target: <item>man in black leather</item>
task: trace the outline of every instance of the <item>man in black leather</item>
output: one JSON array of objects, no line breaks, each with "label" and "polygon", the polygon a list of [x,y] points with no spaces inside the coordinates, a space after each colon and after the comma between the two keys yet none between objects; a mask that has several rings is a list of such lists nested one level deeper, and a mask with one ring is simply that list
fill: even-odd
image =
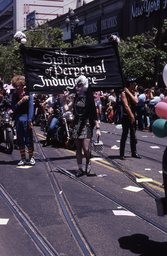
[{"label": "man in black leather", "polygon": [[122,121],[122,134],[120,144],[120,159],[124,160],[125,158],[124,154],[125,152],[125,146],[127,138],[129,132],[130,130],[130,141],[131,153],[132,157],[137,158],[142,158],[137,154],[136,147],[137,142],[136,133],[136,121],[135,117],[136,105],[138,101],[136,93],[137,84],[136,83],[136,79],[132,78],[128,80],[127,79],[126,85],[124,89],[121,93],[121,98],[123,110]]}]

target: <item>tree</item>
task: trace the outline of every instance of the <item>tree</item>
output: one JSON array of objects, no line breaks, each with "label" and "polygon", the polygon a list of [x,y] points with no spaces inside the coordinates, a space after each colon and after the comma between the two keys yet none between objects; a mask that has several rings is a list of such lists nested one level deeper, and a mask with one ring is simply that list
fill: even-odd
[{"label": "tree", "polygon": [[44,25],[32,30],[30,30],[26,32],[27,40],[27,46],[32,47],[41,47],[39,48],[45,47],[49,47],[47,48],[54,47],[66,47],[69,45],[63,41],[63,34],[60,28],[53,28],[48,26],[46,22]]},{"label": "tree", "polygon": [[75,39],[74,42],[74,46],[88,45],[97,44],[97,40],[89,36],[86,36],[84,37],[79,34],[77,34]]},{"label": "tree", "polygon": [[[54,28],[50,27],[46,24],[38,28],[25,32],[27,39],[26,47],[39,47],[41,48],[46,47],[48,48],[53,47],[64,48],[71,47],[70,44],[63,41],[63,35],[62,31],[58,28]],[[14,74],[22,74],[23,72],[23,66],[22,59],[20,55],[20,50],[19,48],[20,44],[13,39],[8,45],[0,45],[0,75],[6,83],[10,83],[11,79],[12,78]],[[87,44],[91,44],[96,43],[96,41],[90,37],[83,37],[79,35],[77,35],[75,40],[74,42],[74,46],[79,46]]]},{"label": "tree", "polygon": [[20,55],[19,48],[16,42],[13,41],[9,43],[11,44],[5,45],[7,46],[0,45],[0,74],[3,79],[5,82],[6,83],[10,83],[11,79],[14,74],[18,74],[22,72],[22,67]]},{"label": "tree", "polygon": [[[155,42],[157,33],[157,31],[154,27],[152,31],[144,34],[138,35],[133,36],[121,41],[119,45],[119,49],[122,65],[123,71],[126,77],[132,76],[139,78],[142,84],[146,86],[153,86],[155,81],[155,76],[162,75],[162,71],[164,66],[167,61],[167,47],[166,43],[161,40],[161,45],[157,46]],[[165,35],[167,31],[167,27],[166,23],[164,23],[162,35]],[[159,60],[158,67],[156,61],[158,57]],[[158,71],[155,69],[159,69]]]},{"label": "tree", "polygon": [[[130,76],[140,78],[142,84],[146,86],[152,86],[154,85],[156,69],[156,61],[158,58],[158,73],[162,78],[162,71],[164,66],[167,62],[167,20],[165,20],[163,24],[162,31],[162,37],[158,48],[156,42],[157,29],[154,28],[152,31],[145,34],[137,35],[132,37],[128,37],[126,40],[122,40],[119,46],[119,51],[124,75],[129,77]],[[31,47],[49,47],[58,47],[62,48],[71,47],[70,43],[63,42],[63,33],[59,28],[55,28],[49,27],[47,23],[38,28],[25,32],[27,38],[27,42],[26,46]],[[23,67],[19,49],[19,43],[13,40],[7,45],[0,45],[0,76],[5,79],[3,80],[9,83],[14,73],[19,74],[23,72]],[[74,42],[74,46],[78,46],[90,44],[95,44],[98,42],[93,38],[88,36],[84,37],[78,34],[75,38]]]}]

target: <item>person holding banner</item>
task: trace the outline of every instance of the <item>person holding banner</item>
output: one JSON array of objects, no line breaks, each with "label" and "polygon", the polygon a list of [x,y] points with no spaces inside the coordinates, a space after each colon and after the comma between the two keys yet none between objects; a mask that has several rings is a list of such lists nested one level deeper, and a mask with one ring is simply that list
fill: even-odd
[{"label": "person holding banner", "polygon": [[28,164],[33,165],[35,165],[35,161],[33,153],[34,151],[33,135],[32,126],[32,122],[34,111],[33,96],[28,94],[25,90],[26,89],[25,78],[24,76],[20,75],[15,75],[12,79],[11,83],[15,90],[12,96],[12,100],[11,103],[15,121],[17,137],[17,144],[19,148],[21,159],[18,163],[18,166],[22,166],[26,165],[27,161],[26,160],[26,154],[25,149],[27,146],[29,157]]},{"label": "person holding banner", "polygon": [[125,145],[127,138],[129,130],[130,132],[130,141],[131,153],[132,157],[141,159],[140,155],[137,154],[136,149],[137,140],[136,135],[136,121],[135,114],[136,116],[135,110],[136,112],[136,106],[138,102],[138,99],[136,93],[136,89],[137,85],[136,83],[136,79],[132,78],[127,80],[126,85],[124,89],[121,93],[121,98],[123,110],[122,119],[122,132],[120,144],[120,159],[123,160],[125,159],[124,152],[125,154]]},{"label": "person holding banner", "polygon": [[[83,74],[76,79],[76,85],[75,87],[76,93],[73,104],[74,123],[73,138],[75,139],[76,149],[76,156],[78,168],[76,175],[78,177],[84,174],[84,173],[89,174],[91,170],[90,157],[91,159],[91,139],[93,135],[93,130],[95,126],[96,128],[96,135],[99,136],[101,135],[100,128],[100,120],[98,120],[97,115],[95,104],[94,100],[93,93],[89,85],[88,80]],[[83,150],[86,161],[85,172],[83,169],[82,154],[82,150]]]}]

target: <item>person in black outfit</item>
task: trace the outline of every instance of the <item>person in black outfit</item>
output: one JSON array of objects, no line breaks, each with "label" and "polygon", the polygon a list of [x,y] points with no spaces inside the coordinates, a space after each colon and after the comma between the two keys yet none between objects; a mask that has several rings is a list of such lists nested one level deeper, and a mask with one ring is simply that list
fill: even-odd
[{"label": "person in black outfit", "polygon": [[137,154],[136,147],[137,142],[136,133],[136,124],[135,115],[136,105],[138,101],[137,97],[135,94],[137,83],[136,85],[135,79],[129,79],[127,82],[126,86],[124,89],[121,93],[121,99],[123,108],[122,123],[122,132],[120,144],[120,159],[124,160],[125,158],[124,154],[125,152],[125,145],[129,131],[130,131],[130,141],[131,153],[132,157],[137,158],[141,158],[140,155]]},{"label": "person in black outfit", "polygon": [[[91,170],[90,162],[91,154],[91,139],[93,135],[93,130],[95,126],[96,128],[96,135],[99,136],[101,135],[100,130],[100,120],[98,120],[97,115],[95,104],[94,100],[93,93],[88,83],[88,80],[83,74],[76,79],[76,95],[74,99],[73,108],[74,119],[74,123],[73,138],[75,139],[76,149],[76,155],[78,167],[78,172],[77,170],[76,176],[79,176],[84,174],[84,173],[88,174]],[[82,149],[86,160],[86,164],[85,171],[83,171],[82,160]]]}]

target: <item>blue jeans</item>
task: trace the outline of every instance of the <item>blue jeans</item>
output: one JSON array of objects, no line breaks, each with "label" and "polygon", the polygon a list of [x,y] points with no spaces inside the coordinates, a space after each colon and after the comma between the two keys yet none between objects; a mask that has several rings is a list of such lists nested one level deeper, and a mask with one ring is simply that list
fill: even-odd
[{"label": "blue jeans", "polygon": [[51,136],[52,136],[55,130],[57,129],[59,121],[58,118],[54,117],[53,117],[50,122],[48,130],[48,135]]},{"label": "blue jeans", "polygon": [[32,149],[32,150],[34,149],[33,134],[32,128],[30,128],[27,120],[24,120],[24,118],[19,118],[16,122],[17,141],[17,143],[20,149],[21,148],[25,148],[26,145],[28,149]]}]

